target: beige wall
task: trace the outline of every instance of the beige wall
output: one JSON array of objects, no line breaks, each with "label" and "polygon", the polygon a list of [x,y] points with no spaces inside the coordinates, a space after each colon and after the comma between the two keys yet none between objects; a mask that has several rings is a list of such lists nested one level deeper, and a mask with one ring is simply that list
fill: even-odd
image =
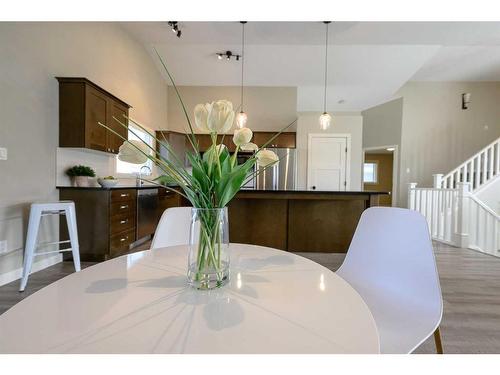
[{"label": "beige wall", "polygon": [[297,135],[297,187],[301,189],[305,189],[307,184],[307,161],[308,135],[312,133],[320,133],[324,132],[340,134],[351,134],[351,152],[350,175],[350,188],[347,190],[357,191],[362,190],[361,182],[362,180],[361,172],[362,166],[362,141],[363,121],[362,116],[358,113],[333,113],[333,121],[331,127],[326,131],[320,130],[318,119],[321,113],[317,112],[302,112],[298,114]]},{"label": "beige wall", "polygon": [[[401,88],[398,93],[403,99],[403,108],[400,180],[401,203],[406,206],[407,196],[407,183],[416,182],[421,186],[432,187],[432,174],[439,173],[447,173],[488,144],[500,136],[500,83],[492,82],[410,82]],[[461,110],[461,93],[471,93],[471,103],[468,110]]]},{"label": "beige wall", "polygon": [[[278,131],[296,119],[297,95],[297,89],[294,87],[244,87],[244,109],[248,116],[248,121],[247,126],[256,131]],[[188,114],[192,120],[194,107],[198,104],[215,101],[221,99],[225,99],[232,102],[235,110],[239,109],[240,101],[240,87],[232,86],[209,87],[205,86],[180,86],[178,88],[181,96],[187,108]],[[176,95],[173,87],[169,86],[168,93],[169,108],[168,115],[169,130],[184,132],[186,131],[187,123],[179,101]],[[294,131],[295,127],[288,130]]]},{"label": "beige wall", "polygon": [[[0,173],[2,180],[0,187],[0,240],[8,239],[9,254],[0,256],[0,279],[15,275],[21,266],[26,221],[29,203],[34,201],[56,200],[58,196],[55,186],[56,180],[56,151],[58,144],[58,85],[55,76],[82,76],[88,78],[133,106],[131,116],[151,127],[167,126],[167,90],[164,81],[147,51],[118,25],[110,23],[0,23],[0,111],[2,118],[0,129],[0,147],[8,147],[8,161],[0,161]],[[57,236],[57,222],[48,220],[42,231],[42,240],[55,240]]]},{"label": "beige wall", "polygon": [[406,205],[399,200],[399,183],[398,183],[400,172],[401,141],[403,108],[403,98],[399,98],[368,109],[362,112],[363,120],[363,149],[372,149],[382,148],[388,146],[397,146],[395,166],[396,170],[396,184],[398,191],[392,192],[392,199],[395,205],[399,206]]},{"label": "beige wall", "polygon": [[403,102],[402,98],[396,99],[368,109],[362,112],[363,120],[363,148],[372,148],[390,145],[401,145],[402,118]]}]

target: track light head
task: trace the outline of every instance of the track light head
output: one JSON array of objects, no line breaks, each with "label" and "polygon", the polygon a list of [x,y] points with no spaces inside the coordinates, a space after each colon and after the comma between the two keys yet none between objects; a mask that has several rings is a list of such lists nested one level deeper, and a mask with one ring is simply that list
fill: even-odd
[{"label": "track light head", "polygon": [[179,38],[180,38],[182,33],[179,27],[179,25],[177,21],[168,21],[168,24],[174,34]]}]

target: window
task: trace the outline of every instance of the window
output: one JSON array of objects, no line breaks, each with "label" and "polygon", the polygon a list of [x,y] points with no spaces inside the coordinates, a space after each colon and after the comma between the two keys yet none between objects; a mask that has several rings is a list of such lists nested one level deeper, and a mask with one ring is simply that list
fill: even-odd
[{"label": "window", "polygon": [[[137,174],[143,166],[148,166],[152,171],[153,164],[151,160],[147,160],[145,164],[134,164],[121,161],[117,158],[116,161],[116,172],[119,174]],[[129,126],[128,139],[131,140],[140,140],[144,141],[152,147],[154,147],[153,141],[153,137],[144,131],[138,128],[133,126]],[[150,173],[143,170],[143,175],[147,175]]]},{"label": "window", "polygon": [[377,162],[365,162],[364,165],[363,182],[366,183],[376,184],[378,180],[377,179],[377,172],[378,166]]}]

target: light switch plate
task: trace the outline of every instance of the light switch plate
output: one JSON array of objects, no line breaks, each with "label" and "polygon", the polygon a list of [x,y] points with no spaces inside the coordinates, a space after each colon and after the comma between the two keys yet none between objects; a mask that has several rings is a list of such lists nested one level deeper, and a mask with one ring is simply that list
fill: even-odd
[{"label": "light switch plate", "polygon": [[7,148],[0,147],[0,160],[7,160]]}]

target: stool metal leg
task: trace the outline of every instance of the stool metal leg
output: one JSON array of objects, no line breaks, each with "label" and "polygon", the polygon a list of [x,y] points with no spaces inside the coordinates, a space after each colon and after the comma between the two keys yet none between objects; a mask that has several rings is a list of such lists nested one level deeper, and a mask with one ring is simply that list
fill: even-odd
[{"label": "stool metal leg", "polygon": [[23,272],[19,291],[22,292],[24,291],[27,284],[28,278],[31,271],[34,255],[36,248],[36,243],[38,235],[39,228],[41,216],[41,210],[31,208],[30,212],[26,242],[24,256]]},{"label": "stool metal leg", "polygon": [[65,210],[66,214],[66,218],[71,245],[73,260],[75,268],[77,272],[81,270],[80,260],[79,253],[79,246],[77,229],[76,218],[76,213],[74,203]]}]

